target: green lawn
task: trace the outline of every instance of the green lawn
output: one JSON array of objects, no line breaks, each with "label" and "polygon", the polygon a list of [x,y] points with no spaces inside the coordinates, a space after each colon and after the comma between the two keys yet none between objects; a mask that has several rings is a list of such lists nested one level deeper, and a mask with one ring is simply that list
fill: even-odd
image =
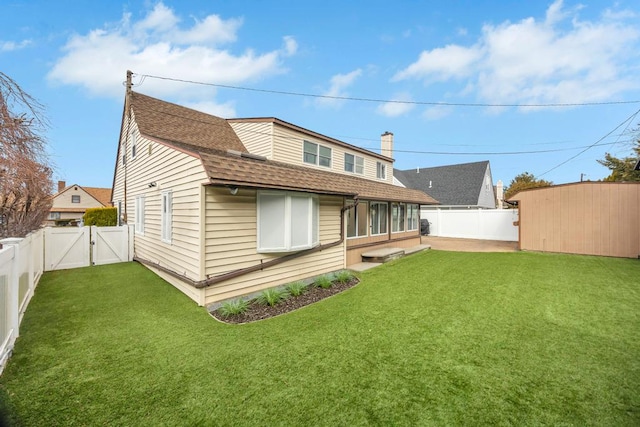
[{"label": "green lawn", "polygon": [[142,426],[209,425],[330,425],[616,425],[640,425],[640,260],[526,253],[462,253],[430,251],[401,259],[361,274],[361,284],[332,298],[280,317],[248,325],[227,325],[219,323],[181,293],[136,263],[53,272],[44,276],[27,311],[14,354],[0,381],[0,393],[8,410],[23,426],[86,425]]}]

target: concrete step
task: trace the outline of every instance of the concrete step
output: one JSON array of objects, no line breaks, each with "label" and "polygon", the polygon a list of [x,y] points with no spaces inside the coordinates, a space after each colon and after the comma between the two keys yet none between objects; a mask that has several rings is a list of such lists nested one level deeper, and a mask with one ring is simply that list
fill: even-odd
[{"label": "concrete step", "polygon": [[361,256],[363,262],[384,263],[401,257],[405,255],[405,250],[400,248],[382,248],[363,253]]}]

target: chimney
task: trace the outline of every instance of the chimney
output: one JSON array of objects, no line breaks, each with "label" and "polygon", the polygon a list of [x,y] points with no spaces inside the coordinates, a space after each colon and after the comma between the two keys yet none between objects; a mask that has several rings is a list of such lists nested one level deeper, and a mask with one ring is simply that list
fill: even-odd
[{"label": "chimney", "polygon": [[64,181],[58,181],[58,192],[60,192],[66,188],[66,182]]},{"label": "chimney", "polygon": [[386,157],[393,158],[393,133],[387,131],[381,135],[381,154]]}]

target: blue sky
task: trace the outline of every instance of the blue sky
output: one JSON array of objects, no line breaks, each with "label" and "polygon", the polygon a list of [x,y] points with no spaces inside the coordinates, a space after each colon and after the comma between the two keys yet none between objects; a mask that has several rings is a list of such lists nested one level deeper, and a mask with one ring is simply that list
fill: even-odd
[{"label": "blue sky", "polygon": [[[494,179],[508,183],[516,175],[526,171],[558,184],[606,177],[609,171],[595,162],[609,152],[620,157],[629,155],[640,118],[640,30],[640,4],[636,1],[531,1],[479,0],[418,2],[401,0],[360,2],[324,1],[129,1],[3,0],[0,4],[0,69],[46,106],[51,128],[46,135],[55,169],[54,179],[87,186],[111,187],[124,97],[123,83],[127,68],[136,73],[134,90],[224,117],[275,117],[364,148],[379,150],[381,133],[394,132],[396,168],[405,169],[490,160]],[[162,80],[145,75],[213,84],[198,85]],[[317,97],[279,94],[275,92],[321,95]],[[254,91],[226,88],[219,85],[262,90]],[[546,106],[552,104],[586,104],[599,105]],[[372,99],[380,102],[351,100],[347,98]]]}]

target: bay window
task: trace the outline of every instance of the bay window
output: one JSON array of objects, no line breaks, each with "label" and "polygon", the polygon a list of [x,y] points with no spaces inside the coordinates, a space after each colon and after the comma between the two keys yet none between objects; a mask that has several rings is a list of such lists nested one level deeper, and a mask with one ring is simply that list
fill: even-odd
[{"label": "bay window", "polygon": [[299,193],[277,192],[264,191],[257,194],[257,210],[258,234],[257,238],[258,252],[288,252],[312,248],[319,244],[319,201],[317,196]]}]

